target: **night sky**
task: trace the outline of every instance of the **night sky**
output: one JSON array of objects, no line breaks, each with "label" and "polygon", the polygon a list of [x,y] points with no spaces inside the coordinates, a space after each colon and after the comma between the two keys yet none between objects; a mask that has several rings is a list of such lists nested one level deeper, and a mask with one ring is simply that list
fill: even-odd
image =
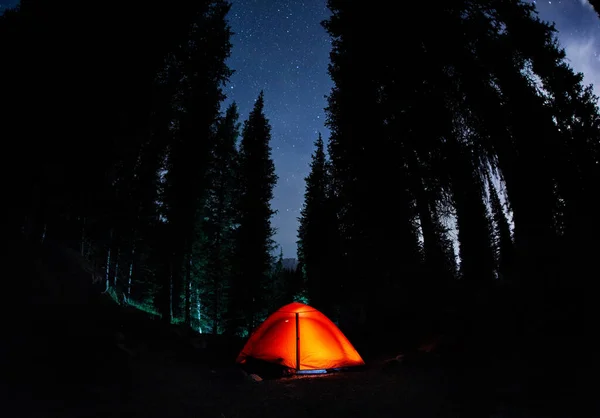
[{"label": "night sky", "polygon": [[260,90],[265,90],[265,113],[272,126],[272,143],[273,157],[279,179],[274,192],[273,208],[279,212],[273,217],[273,226],[278,230],[274,240],[283,247],[284,257],[296,257],[297,222],[303,202],[304,188],[304,179],[308,173],[310,157],[319,130],[325,139],[330,135],[324,126],[326,100],[324,96],[328,93],[332,85],[327,70],[331,46],[328,36],[319,23],[330,15],[325,0],[238,0],[233,2],[230,14],[230,24],[235,35],[232,40],[233,48],[229,66],[236,71],[226,91],[229,100],[235,100],[238,105],[241,119],[246,119]]},{"label": "night sky", "polygon": [[[273,156],[279,180],[272,205],[279,213],[273,217],[273,224],[278,230],[275,239],[282,246],[285,257],[296,257],[296,235],[304,191],[304,177],[308,174],[310,158],[318,130],[328,139],[329,133],[324,126],[325,97],[332,85],[327,72],[330,47],[329,37],[319,23],[330,15],[325,0],[236,0],[231,10],[230,23],[234,32],[232,56],[228,65],[236,71],[227,90],[229,99],[238,102],[241,119],[246,118],[260,89],[265,91],[265,112],[271,123]],[[585,73],[586,82],[597,85],[596,93],[600,94],[600,20],[586,0],[565,0],[561,1],[536,1],[541,19],[556,22],[560,41],[565,48],[574,70]]]},{"label": "night sky", "polygon": [[[246,119],[260,90],[265,91],[265,112],[272,125],[272,145],[274,161],[279,179],[272,205],[278,212],[272,220],[277,230],[275,241],[282,246],[285,257],[296,257],[297,220],[303,202],[304,178],[308,173],[313,144],[319,130],[327,139],[329,134],[324,125],[326,96],[332,85],[327,72],[330,47],[329,38],[319,23],[329,16],[325,0],[234,0],[230,15],[230,23],[235,34],[232,40],[234,46],[229,66],[236,71],[226,89],[228,97],[226,105],[233,99],[238,103],[241,120]],[[559,1],[535,1],[541,18],[556,23],[560,40],[574,69],[584,73],[586,82],[596,84],[596,94],[600,95],[600,20],[586,0],[563,0]],[[17,4],[14,0],[0,0],[0,10]]]}]

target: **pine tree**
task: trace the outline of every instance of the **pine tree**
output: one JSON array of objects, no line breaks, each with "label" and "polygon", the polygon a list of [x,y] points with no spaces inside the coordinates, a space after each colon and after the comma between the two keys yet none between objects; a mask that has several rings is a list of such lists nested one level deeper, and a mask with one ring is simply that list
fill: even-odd
[{"label": "pine tree", "polygon": [[[591,86],[583,86],[583,74],[574,72],[566,60],[566,53],[557,42],[554,25],[542,21],[536,16],[534,7],[516,2],[509,2],[500,6],[498,13],[507,21],[507,33],[515,45],[515,49],[527,59],[532,71],[538,75],[542,86],[542,91],[548,111],[545,116],[553,121],[552,126],[554,135],[548,137],[551,143],[547,144],[544,151],[549,162],[551,174],[555,182],[554,186],[555,198],[560,202],[555,209],[555,215],[558,219],[556,227],[562,238],[564,250],[555,254],[565,260],[564,266],[572,257],[592,260],[599,247],[592,244],[600,231],[594,208],[594,188],[599,178],[598,159],[599,115],[597,105],[597,97],[593,95]],[[528,34],[528,38],[515,43],[524,33]],[[584,271],[589,267],[579,263]]]},{"label": "pine tree", "polygon": [[[598,221],[593,214],[593,186],[598,180],[598,114],[596,99],[564,61],[564,52],[558,47],[553,28],[535,17],[535,6],[520,0],[460,0],[426,11],[426,5],[410,1],[401,15],[364,9],[356,3],[328,0],[332,16],[323,24],[333,40],[329,70],[334,86],[328,98],[328,125],[331,131],[331,158],[337,197],[344,275],[359,284],[363,299],[347,298],[347,304],[366,308],[367,317],[404,294],[410,302],[420,286],[400,291],[401,286],[394,286],[392,268],[381,268],[383,255],[391,253],[391,248],[403,256],[402,269],[421,257],[413,244],[412,224],[419,222],[424,238],[425,273],[433,269],[438,236],[440,212],[451,213],[457,225],[461,275],[469,290],[493,283],[495,265],[489,216],[485,201],[485,185],[491,175],[498,178],[506,191],[514,222],[514,262],[501,261],[519,283],[517,288],[526,302],[528,335],[551,335],[544,316],[551,315],[559,321],[566,298],[558,289],[582,287],[597,249]],[[483,330],[491,316],[484,315],[485,296],[496,289],[488,286],[489,292],[464,292],[467,299],[452,302],[464,309],[472,327]],[[500,240],[498,226],[504,222],[497,200],[491,203],[498,245]],[[386,199],[383,184],[392,185],[398,205],[392,207]],[[414,30],[424,23],[418,17],[427,15],[427,24],[436,27],[436,31]],[[402,275],[422,283],[418,267]],[[502,225],[503,246],[510,254],[507,227]],[[390,52],[402,40],[402,60]],[[574,306],[579,298],[569,297],[569,305]],[[392,225],[397,239],[389,239]],[[367,283],[364,278],[369,274],[376,278]]]},{"label": "pine tree", "polygon": [[255,327],[266,313],[267,304],[265,290],[269,288],[269,280],[273,262],[272,252],[274,248],[273,236],[274,231],[271,225],[271,218],[275,211],[271,209],[270,203],[277,178],[273,161],[271,157],[271,127],[264,113],[264,95],[261,91],[248,118],[244,123],[239,151],[238,186],[239,199],[237,203],[237,227],[235,233],[235,269],[231,286],[228,315],[228,332],[233,333],[248,333]]},{"label": "pine tree", "polygon": [[489,286],[494,276],[494,261],[492,245],[491,226],[486,204],[484,198],[485,191],[481,176],[476,170],[475,163],[471,160],[470,151],[465,145],[453,142],[467,139],[453,138],[452,142],[449,142],[446,154],[449,159],[448,163],[453,203],[456,213],[456,221],[458,233],[461,278],[471,287],[478,288],[482,286]]},{"label": "pine tree", "polygon": [[[381,324],[376,322],[376,318],[392,313],[393,295],[404,278],[414,278],[414,267],[420,263],[417,238],[414,228],[414,217],[405,182],[396,185],[397,168],[403,169],[403,164],[398,162],[399,151],[392,140],[394,136],[388,126],[393,120],[384,117],[382,82],[386,75],[381,58],[387,54],[380,39],[382,28],[377,25],[365,27],[365,23],[370,21],[365,15],[368,11],[354,3],[348,2],[328,1],[332,16],[323,23],[333,42],[329,72],[335,84],[328,97],[327,124],[331,132],[329,147],[335,191],[336,213],[339,225],[340,275],[347,284],[343,288],[343,305],[340,320],[357,331],[377,334]],[[389,260],[399,254],[403,259],[401,272],[395,272],[389,268]],[[394,178],[394,192],[390,193],[386,179]],[[368,62],[369,66],[355,66],[355,62]]]},{"label": "pine tree", "polygon": [[[525,155],[535,162],[534,156],[543,163],[528,168],[541,179],[534,183],[524,184],[520,181],[519,186],[527,189],[528,208],[519,208],[514,204],[515,238],[522,274],[527,274],[527,298],[537,308],[528,313],[526,320],[529,337],[550,345],[549,334],[558,332],[586,334],[592,325],[587,319],[597,317],[597,310],[583,295],[589,286],[588,272],[596,268],[595,258],[599,248],[597,237],[600,231],[595,209],[595,190],[599,178],[598,159],[599,117],[597,102],[590,89],[582,85],[582,75],[574,72],[567,63],[565,52],[559,45],[552,25],[538,19],[533,5],[513,1],[499,4],[498,13],[506,23],[506,41],[515,49],[515,53],[526,65],[528,74],[535,74],[540,83],[534,87],[543,107],[531,116],[530,121],[537,131],[528,141]],[[546,353],[547,357],[539,358],[533,350],[529,352],[531,361],[543,363],[559,353],[563,354],[572,348],[565,345],[555,345],[554,350]],[[528,209],[530,217],[529,225],[521,216]],[[586,355],[577,349],[576,361],[582,360]],[[526,33],[527,40],[519,38]],[[523,261],[525,251],[529,258]],[[550,380],[542,378],[541,384]],[[532,224],[536,228],[528,231]]]},{"label": "pine tree", "polygon": [[168,277],[163,266],[168,260],[160,245],[165,238],[161,204],[163,198],[161,176],[171,135],[169,126],[173,118],[172,100],[177,86],[177,74],[173,69],[171,56],[164,60],[163,68],[157,74],[152,87],[153,99],[151,105],[149,133],[139,149],[130,198],[135,204],[135,213],[131,224],[130,253],[126,263],[125,275],[127,282],[125,297],[155,310],[155,306],[161,306],[157,290],[161,285],[160,279]]},{"label": "pine tree", "polygon": [[237,106],[234,101],[227,109],[225,116],[221,118],[217,127],[215,142],[213,146],[208,174],[207,197],[204,210],[204,216],[201,220],[201,227],[204,233],[205,243],[200,246],[200,251],[204,253],[206,264],[201,270],[199,282],[199,292],[202,314],[209,319],[210,323],[209,327],[215,334],[222,331],[222,321],[225,315],[227,288],[232,272],[232,259],[234,255],[233,236],[235,229],[235,212],[237,157],[237,145],[240,126]]},{"label": "pine tree", "polygon": [[[167,182],[165,197],[168,221],[172,235],[171,282],[165,284],[165,289],[172,288],[172,306],[173,314],[176,318],[189,317],[191,280],[190,255],[197,239],[203,240],[206,238],[197,236],[196,222],[198,216],[203,216],[202,210],[206,196],[207,180],[206,175],[209,163],[215,123],[219,115],[220,104],[225,97],[222,91],[222,86],[231,75],[231,70],[224,64],[230,53],[231,45],[230,41],[231,31],[225,19],[231,4],[221,0],[214,0],[209,3],[207,9],[197,15],[197,21],[192,24],[188,41],[182,45],[176,56],[176,64],[181,74],[179,90],[176,95],[177,112],[173,141],[169,144]],[[166,321],[170,320],[168,310],[165,306],[163,316]],[[183,313],[182,306],[187,306],[187,312]]]},{"label": "pine tree", "polygon": [[331,274],[331,247],[336,237],[337,221],[332,206],[330,193],[331,185],[330,175],[322,138],[320,133],[314,144],[315,148],[310,165],[311,170],[306,179],[305,199],[299,220],[298,247],[298,256],[307,287],[309,300],[312,306],[331,316],[333,312],[334,302],[340,291],[336,276]]},{"label": "pine tree", "polygon": [[[14,167],[23,172],[21,187],[25,189],[22,209],[31,223],[43,225],[45,220],[36,221],[34,212],[41,216],[46,212],[49,217],[48,233],[61,231],[56,240],[74,239],[65,235],[75,231],[71,221],[85,216],[89,228],[100,220],[95,211],[107,214],[107,203],[113,202],[112,196],[114,175],[110,173],[139,142],[137,136],[147,125],[150,84],[166,52],[180,40],[181,29],[195,5],[187,5],[184,14],[180,4],[167,7],[140,7],[141,3],[133,1],[121,7],[118,14],[105,10],[95,12],[101,25],[90,22],[84,25],[67,17],[74,11],[85,14],[91,11],[90,6],[70,1],[49,7],[46,2],[32,0],[21,3],[16,12],[10,14],[14,19],[10,38],[20,40],[4,52],[25,50],[36,51],[25,60],[11,60],[12,87],[3,91],[3,98],[11,101],[14,92],[15,119],[7,118],[23,128],[16,130],[8,129],[28,138],[38,136],[40,127],[22,125],[25,117],[38,120],[45,125],[46,134],[57,133],[52,145],[39,144],[28,152],[28,158]],[[78,107],[70,109],[71,123],[59,127],[58,123],[65,110],[60,106],[43,104],[44,98],[55,97],[59,91],[64,100],[81,103]],[[54,45],[52,55],[58,64],[40,73],[41,63],[49,59],[49,45]],[[40,192],[48,189],[50,179],[58,186],[51,193],[56,196],[50,201]],[[80,64],[86,69],[73,74],[66,69]],[[107,101],[120,97],[119,105],[106,106]],[[77,39],[66,37],[66,33],[78,33]],[[136,40],[136,48],[131,51],[132,35]],[[31,194],[44,208],[29,200]],[[98,230],[108,230],[111,226],[105,223]],[[84,40],[86,49],[80,49],[78,42]],[[30,100],[19,100],[25,91]],[[59,213],[70,220],[55,218]],[[166,23],[160,20],[168,16],[171,20]],[[118,72],[113,62],[120,62]],[[59,228],[54,227],[55,222],[61,224]],[[54,171],[53,177],[45,175]],[[3,18],[3,25],[9,20]],[[43,163],[46,159],[53,163]],[[144,17],[140,18],[140,9]],[[19,222],[25,221],[25,215]]]},{"label": "pine tree", "polygon": [[[509,27],[512,16],[497,12],[509,5],[523,2],[491,2],[492,8],[484,6],[470,10],[471,18],[461,21],[462,33],[456,30],[457,38],[448,37],[449,45],[464,45],[467,49],[452,55],[457,57],[455,68],[463,103],[461,109],[469,109],[471,129],[475,132],[478,138],[471,148],[479,162],[479,171],[486,170],[486,165],[499,171],[512,207],[515,227],[515,245],[518,251],[521,278],[525,280],[548,279],[556,273],[556,225],[557,201],[547,152],[552,152],[552,147],[545,146],[557,136],[542,97],[533,81],[535,76],[529,63],[518,50],[518,43],[529,42],[521,37],[517,41],[510,33]],[[464,37],[470,37],[473,41],[468,43]]]},{"label": "pine tree", "polygon": [[286,281],[288,278],[285,273],[283,258],[283,249],[281,248],[271,272],[270,284],[270,288],[265,290],[268,294],[267,312],[272,312],[289,302],[288,298],[289,294],[289,289],[288,284]]},{"label": "pine tree", "polygon": [[[16,196],[21,196],[12,224],[29,231],[31,236],[44,234],[59,244],[75,247],[99,269],[108,270],[108,281],[121,292],[129,295],[132,276],[138,274],[141,283],[154,276],[160,256],[145,244],[155,241],[151,232],[155,229],[152,220],[156,209],[150,195],[155,195],[156,160],[162,164],[162,147],[149,146],[158,131],[152,113],[158,111],[157,101],[169,105],[172,95],[155,94],[154,81],[167,56],[186,40],[192,19],[207,6],[207,2],[176,2],[168,6],[149,7],[136,0],[120,6],[118,14],[108,9],[92,10],[93,6],[68,0],[52,6],[42,0],[23,1],[9,19],[1,18],[0,31],[19,41],[2,50],[12,66],[3,66],[12,81],[10,88],[3,90],[3,100],[13,102],[14,115],[8,115],[15,125],[6,129],[29,138],[51,135],[57,139],[14,155],[28,155],[12,171],[22,180]],[[68,112],[72,120],[68,125],[60,124],[66,110],[55,103],[51,105],[45,101],[57,95],[80,106],[71,107]],[[83,15],[93,13],[98,19],[84,23],[69,17],[74,11]],[[33,51],[26,59],[13,59],[11,54],[22,55],[22,50]],[[40,71],[49,59],[57,60],[52,68]],[[38,120],[41,125],[24,124],[25,120]],[[168,128],[171,120],[158,119]],[[81,69],[75,73],[68,69],[76,67]],[[77,37],[68,37],[67,33],[77,33]],[[28,101],[19,99],[25,92]],[[16,137],[14,143],[25,143]],[[79,48],[83,41],[87,48]]]},{"label": "pine tree", "polygon": [[505,280],[510,279],[511,270],[514,262],[514,248],[509,223],[507,219],[496,188],[490,178],[488,178],[488,187],[491,213],[493,222],[495,255],[496,261],[498,278]]},{"label": "pine tree", "polygon": [[600,1],[598,0],[589,0],[589,2],[593,7],[596,12],[599,16],[600,18]]}]

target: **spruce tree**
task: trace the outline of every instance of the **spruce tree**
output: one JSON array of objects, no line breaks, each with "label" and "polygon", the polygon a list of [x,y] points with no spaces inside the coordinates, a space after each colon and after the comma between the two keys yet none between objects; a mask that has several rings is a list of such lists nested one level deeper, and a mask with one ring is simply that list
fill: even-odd
[{"label": "spruce tree", "polygon": [[292,301],[288,299],[290,294],[288,283],[288,277],[284,268],[283,257],[283,249],[280,247],[280,251],[274,264],[271,273],[270,284],[269,288],[264,290],[268,293],[268,302],[266,306],[267,312],[272,312],[284,305]]},{"label": "spruce tree", "polygon": [[330,316],[333,312],[333,304],[340,291],[336,276],[331,273],[331,247],[336,236],[337,221],[333,209],[329,192],[331,185],[330,175],[322,138],[320,133],[314,144],[315,148],[310,165],[311,170],[306,179],[304,202],[299,220],[298,247],[298,255],[308,292],[310,304]]},{"label": "spruce tree", "polygon": [[[557,320],[565,310],[551,308],[566,300],[574,307],[578,299],[564,296],[556,289],[586,287],[584,270],[592,270],[593,256],[597,251],[598,220],[593,213],[593,186],[598,180],[598,112],[595,98],[566,63],[551,26],[535,17],[535,6],[520,0],[456,1],[426,12],[426,6],[414,1],[407,4],[403,15],[367,10],[352,2],[328,0],[331,16],[324,25],[333,40],[329,70],[334,86],[328,98],[328,125],[331,131],[331,158],[337,197],[344,275],[359,284],[362,299],[345,298],[347,305],[355,305],[367,318],[381,306],[392,306],[391,293],[396,299],[408,293],[406,307],[419,285],[401,292],[391,279],[397,271],[382,265],[383,255],[396,250],[403,269],[421,257],[412,244],[412,231],[417,217],[423,232],[426,272],[431,271],[435,238],[433,225],[434,212],[451,212],[457,224],[462,276],[472,290],[491,282],[495,268],[489,215],[485,203],[485,185],[489,176],[495,175],[503,183],[514,220],[515,258],[510,270],[527,302],[528,335],[551,334],[543,317],[552,314]],[[474,328],[483,330],[489,317],[477,316],[484,304],[454,302],[464,309]],[[393,184],[397,205],[388,205],[383,185]],[[400,276],[420,282],[421,273],[415,267]],[[414,30],[424,23],[418,17],[424,15],[436,31]],[[502,223],[497,203],[491,202],[495,226]],[[402,61],[389,52],[402,39]],[[480,301],[485,292],[467,292],[470,302]],[[509,247],[505,224],[502,241]],[[376,278],[367,283],[364,279],[369,274]],[[368,66],[357,66],[356,62],[368,62]]]},{"label": "spruce tree", "polygon": [[[407,291],[400,291],[400,287],[410,281],[417,280],[416,272],[420,263],[420,252],[417,239],[413,202],[408,190],[404,169],[403,152],[394,140],[403,134],[391,127],[399,120],[398,115],[388,113],[389,109],[398,108],[398,103],[385,107],[386,93],[383,84],[395,67],[381,40],[390,38],[384,32],[385,25],[368,25],[372,21],[379,20],[380,14],[373,20],[366,18],[365,13],[372,13],[352,2],[328,1],[332,15],[323,25],[332,38],[331,62],[328,70],[335,84],[328,97],[327,124],[331,131],[329,148],[336,196],[335,201],[339,225],[340,275],[344,279],[343,296],[344,303],[340,320],[357,331],[384,336],[384,327],[375,319],[385,315],[398,315],[396,293],[407,295]],[[401,271],[390,268],[389,260],[402,256]],[[355,62],[369,62],[364,66],[355,66]],[[391,189],[389,179],[394,179]]]},{"label": "spruce tree", "polygon": [[593,7],[596,12],[599,16],[600,18],[600,1],[598,0],[589,0],[589,2]]},{"label": "spruce tree", "polygon": [[481,176],[477,171],[470,155],[470,151],[464,144],[454,143],[464,139],[454,138],[448,145],[446,155],[448,159],[448,171],[451,184],[453,205],[456,212],[456,221],[458,233],[461,278],[473,288],[489,285],[494,277],[494,262],[490,220],[484,198],[485,191]]},{"label": "spruce tree", "polygon": [[202,219],[199,219],[205,240],[203,245],[199,245],[199,250],[204,256],[206,262],[199,272],[199,296],[201,303],[201,314],[209,320],[208,326],[215,334],[222,331],[224,314],[227,307],[226,300],[228,283],[231,278],[232,270],[232,259],[234,252],[235,210],[236,194],[237,148],[240,126],[237,106],[234,101],[227,109],[225,114],[219,121],[211,154],[211,158],[207,178],[207,195]]},{"label": "spruce tree", "polygon": [[[206,176],[209,164],[215,124],[219,115],[220,104],[225,97],[221,88],[233,72],[224,64],[230,53],[231,45],[230,41],[231,31],[225,19],[231,4],[221,0],[214,0],[209,3],[207,9],[196,15],[196,22],[190,26],[189,38],[176,53],[176,65],[181,76],[179,89],[175,97],[177,109],[172,140],[169,145],[168,166],[166,177],[165,203],[167,210],[167,219],[171,232],[171,282],[165,284],[165,289],[172,289],[172,305],[173,315],[177,318],[184,317],[183,306],[190,306],[190,286],[191,274],[190,265],[194,264],[190,255],[197,239],[205,240],[197,235],[200,230],[196,228],[197,216],[203,216],[202,210],[206,196],[207,180]],[[170,315],[166,306],[162,317],[168,320]]]},{"label": "spruce tree", "polygon": [[173,118],[172,98],[177,87],[177,73],[173,71],[171,57],[166,57],[162,69],[156,75],[152,88],[154,99],[151,103],[149,133],[140,146],[132,184],[131,198],[135,203],[135,212],[131,226],[130,244],[126,275],[127,279],[126,298],[147,305],[152,305],[153,309],[161,306],[160,297],[157,291],[161,284],[160,280],[168,276],[164,271],[163,265],[168,263],[165,252],[160,250],[164,235],[163,209],[160,202],[163,198],[161,176],[171,135],[169,126]]},{"label": "spruce tree", "polygon": [[496,188],[490,177],[488,180],[488,189],[492,218],[493,222],[495,254],[498,278],[504,280],[511,280],[510,276],[514,261],[514,245],[512,239],[509,223],[506,216]]},{"label": "spruce tree", "polygon": [[[18,136],[33,138],[49,134],[57,139],[27,150],[19,145],[15,153],[15,174],[20,180],[15,217],[10,223],[20,230],[43,232],[58,244],[75,247],[99,270],[108,271],[109,282],[128,297],[137,273],[141,285],[148,277],[165,276],[155,274],[162,257],[146,244],[157,242],[152,233],[160,228],[154,225],[157,209],[155,203],[157,171],[163,160],[166,136],[160,130],[171,126],[172,118],[154,117],[158,109],[171,106],[173,94],[157,94],[155,80],[167,57],[188,40],[188,29],[196,17],[210,9],[209,2],[176,2],[167,6],[147,6],[136,0],[120,6],[118,14],[111,9],[93,10],[93,6],[68,0],[50,7],[47,2],[32,0],[22,2],[17,10],[0,19],[0,38],[11,39],[10,47],[3,41],[3,53],[11,65],[3,67],[4,74],[13,81],[3,92],[2,100],[13,103],[7,119],[12,121],[5,131],[15,136],[12,144],[26,144]],[[58,95],[70,102],[79,104],[68,111],[72,122],[59,126],[66,109],[58,105],[51,106],[45,101]],[[69,17],[75,12],[84,15],[93,13],[98,19],[84,23]],[[40,70],[49,59],[55,60],[54,67]],[[32,54],[19,60],[22,50],[30,50]],[[25,120],[38,120],[40,125],[25,124]],[[75,74],[68,69],[75,67],[81,68]],[[68,37],[68,33],[77,33],[77,37]],[[26,156],[21,162],[16,156]]]},{"label": "spruce tree", "polygon": [[[546,138],[552,142],[546,144],[544,153],[549,161],[551,174],[555,182],[554,187],[555,197],[560,202],[555,209],[555,215],[559,220],[556,226],[558,234],[562,236],[564,251],[560,251],[557,255],[564,259],[566,264],[570,258],[594,259],[593,254],[598,251],[598,245],[592,244],[600,231],[594,208],[594,190],[599,178],[598,160],[599,116],[597,105],[597,99],[592,92],[592,86],[583,86],[583,74],[574,72],[566,59],[566,54],[557,41],[555,26],[540,20],[535,13],[534,7],[513,2],[509,2],[499,7],[499,14],[504,17],[507,23],[507,34],[513,41],[516,50],[527,59],[532,71],[539,76],[547,109],[546,118],[552,120],[552,127],[555,134]],[[528,38],[515,43],[524,34],[528,34]],[[590,267],[580,263],[583,272]]]},{"label": "spruce tree", "polygon": [[266,295],[273,263],[274,230],[271,224],[271,217],[275,212],[270,205],[273,195],[273,189],[277,180],[275,168],[271,155],[271,126],[264,113],[264,93],[261,91],[248,118],[243,124],[242,135],[239,151],[237,216],[237,227],[235,233],[235,269],[233,274],[230,292],[228,316],[229,320],[227,326],[230,333],[248,333],[256,326],[266,313],[267,304]]}]

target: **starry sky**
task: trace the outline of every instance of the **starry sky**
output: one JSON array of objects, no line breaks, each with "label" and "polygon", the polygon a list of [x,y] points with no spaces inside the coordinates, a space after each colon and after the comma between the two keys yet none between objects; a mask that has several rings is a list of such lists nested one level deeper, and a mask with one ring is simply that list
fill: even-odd
[{"label": "starry sky", "polygon": [[[234,34],[232,55],[227,64],[236,71],[226,88],[228,97],[224,107],[234,100],[238,103],[241,121],[246,119],[260,90],[265,91],[265,112],[271,123],[273,156],[279,180],[274,193],[273,208],[279,212],[271,220],[277,231],[275,239],[282,249],[285,257],[296,257],[297,221],[303,201],[304,179],[308,173],[313,144],[319,131],[327,139],[330,133],[324,126],[326,100],[324,96],[330,91],[332,84],[327,73],[330,47],[329,37],[319,23],[330,15],[325,0],[232,0],[233,4],[229,19]],[[584,73],[586,83],[596,85],[596,94],[600,96],[600,19],[586,0],[537,1],[527,0],[536,4],[541,19],[556,22],[560,44],[566,49],[568,59],[575,70]],[[17,2],[13,0],[0,0],[0,12],[6,7],[13,7]]]},{"label": "starry sky", "polygon": [[271,207],[277,211],[271,222],[276,229],[275,241],[282,247],[285,258],[295,258],[298,222],[304,194],[304,178],[308,175],[310,158],[319,131],[326,139],[330,132],[324,127],[326,96],[332,86],[327,70],[331,45],[328,36],[319,23],[330,15],[325,0],[234,0],[230,12],[229,21],[234,33],[232,54],[228,64],[235,72],[226,90],[228,97],[227,104],[233,99],[238,105],[241,121],[246,119],[260,90],[265,90],[265,113],[272,127],[272,154],[278,178]]},{"label": "starry sky", "polygon": [[[230,23],[234,32],[232,55],[228,65],[236,70],[227,89],[228,98],[237,102],[242,120],[246,118],[260,89],[265,90],[265,112],[271,123],[273,157],[279,179],[272,205],[278,212],[271,221],[277,230],[275,241],[282,246],[284,257],[296,257],[297,222],[303,202],[304,178],[308,175],[313,143],[319,131],[328,139],[329,133],[324,124],[326,101],[324,97],[332,87],[327,71],[330,47],[329,37],[319,23],[330,15],[325,0],[234,0],[230,16]],[[574,69],[584,73],[586,83],[597,85],[596,94],[600,94],[600,20],[586,0],[563,0],[559,1],[535,1],[541,19],[555,22],[560,40]]]},{"label": "starry sky", "polygon": [[532,1],[536,5],[540,18],[544,20],[554,22],[558,33],[559,42],[566,51],[568,61],[575,70],[584,74],[584,83],[589,84],[594,84],[596,95],[600,96],[600,19],[587,0]]}]

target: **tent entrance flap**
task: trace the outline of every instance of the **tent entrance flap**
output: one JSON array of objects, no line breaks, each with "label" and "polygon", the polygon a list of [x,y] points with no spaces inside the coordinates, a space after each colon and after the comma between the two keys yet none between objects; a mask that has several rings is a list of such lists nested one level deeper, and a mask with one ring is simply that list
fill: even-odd
[{"label": "tent entrance flap", "polygon": [[299,324],[299,313],[297,312],[295,313],[296,343],[296,369],[300,371],[300,346],[299,348],[300,343]]}]

